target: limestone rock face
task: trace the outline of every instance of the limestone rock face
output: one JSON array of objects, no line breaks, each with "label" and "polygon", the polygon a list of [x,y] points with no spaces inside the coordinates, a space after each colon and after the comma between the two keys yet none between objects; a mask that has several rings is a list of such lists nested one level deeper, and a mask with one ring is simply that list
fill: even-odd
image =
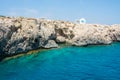
[{"label": "limestone rock face", "polygon": [[6,46],[8,41],[9,41],[11,37],[13,32],[12,32],[10,27],[4,26],[1,24],[0,25],[0,52],[1,54],[0,55],[4,55],[5,50],[6,50],[5,46]]},{"label": "limestone rock face", "polygon": [[120,25],[113,25],[111,26],[109,32],[110,30],[110,35],[113,41],[120,41]]},{"label": "limestone rock face", "polygon": [[54,48],[58,47],[58,43],[57,45],[56,42],[53,40],[49,40],[45,46],[43,47],[46,48]]},{"label": "limestone rock face", "polygon": [[21,17],[17,18],[4,17],[0,17],[0,56],[5,55],[12,55],[30,51],[31,50],[41,48],[53,48],[58,47],[58,43],[68,43],[72,45],[78,46],[82,46],[94,44],[96,45],[99,44],[109,44],[113,42],[114,41],[120,41],[120,25],[107,25],[89,24],[77,24],[65,21],[53,20],[41,19],[25,18]]},{"label": "limestone rock face", "polygon": [[66,41],[65,38],[66,37],[58,36],[57,35],[56,42],[59,43],[64,43]]},{"label": "limestone rock face", "polygon": [[75,33],[74,31],[75,36],[72,43],[73,45],[82,46],[80,45],[84,46],[82,45],[96,44],[110,44],[113,40],[111,38],[109,32],[110,34],[109,29],[109,27],[105,26],[101,26],[100,24],[99,26],[88,24],[83,25],[79,26],[81,25],[78,26],[78,24],[74,29]]}]

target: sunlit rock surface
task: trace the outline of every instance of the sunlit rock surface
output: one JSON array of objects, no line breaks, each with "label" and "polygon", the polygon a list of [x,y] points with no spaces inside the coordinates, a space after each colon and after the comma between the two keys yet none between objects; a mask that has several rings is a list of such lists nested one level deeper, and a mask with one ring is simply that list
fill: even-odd
[{"label": "sunlit rock surface", "polygon": [[93,44],[97,45],[98,44],[109,44],[113,42],[114,41],[120,41],[120,25],[108,25],[90,24],[78,24],[65,21],[53,20],[42,19],[26,18],[20,17],[16,18],[6,17],[0,17],[0,56],[7,55],[12,55],[29,51],[30,50],[41,48],[53,48],[58,47],[58,44],[61,43],[67,43],[71,45],[80,46],[90,45]]}]

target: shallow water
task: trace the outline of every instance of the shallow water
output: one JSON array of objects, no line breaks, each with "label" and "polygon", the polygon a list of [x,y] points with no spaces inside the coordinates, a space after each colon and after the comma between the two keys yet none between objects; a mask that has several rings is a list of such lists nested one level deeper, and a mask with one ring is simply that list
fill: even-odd
[{"label": "shallow water", "polygon": [[120,43],[115,43],[111,45],[101,46],[97,46],[79,47],[73,47],[73,46],[54,49],[43,51],[37,52],[39,53],[25,55],[17,58],[11,59],[6,61],[0,62],[0,80],[120,80]]}]

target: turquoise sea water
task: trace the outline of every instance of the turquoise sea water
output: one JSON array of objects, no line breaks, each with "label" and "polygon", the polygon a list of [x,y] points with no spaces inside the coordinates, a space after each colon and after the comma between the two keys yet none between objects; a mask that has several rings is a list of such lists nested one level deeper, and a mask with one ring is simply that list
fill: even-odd
[{"label": "turquoise sea water", "polygon": [[115,43],[111,45],[100,46],[96,46],[80,47],[72,47],[74,46],[60,48],[56,49],[41,51],[35,54],[31,54],[12,59],[6,61],[0,62],[0,80],[120,80],[120,43]]}]

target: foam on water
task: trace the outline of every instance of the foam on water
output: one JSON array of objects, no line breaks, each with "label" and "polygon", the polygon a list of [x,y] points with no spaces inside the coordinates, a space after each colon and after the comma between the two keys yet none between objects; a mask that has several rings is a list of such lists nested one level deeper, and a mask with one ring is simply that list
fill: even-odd
[{"label": "foam on water", "polygon": [[66,47],[55,49],[48,50],[44,51],[41,51],[35,54],[31,54],[22,56],[17,58],[11,59],[6,61],[0,62],[0,80],[120,80],[120,43],[115,43],[111,45],[101,46],[97,46],[79,47],[75,47],[69,46],[71,47]]}]

